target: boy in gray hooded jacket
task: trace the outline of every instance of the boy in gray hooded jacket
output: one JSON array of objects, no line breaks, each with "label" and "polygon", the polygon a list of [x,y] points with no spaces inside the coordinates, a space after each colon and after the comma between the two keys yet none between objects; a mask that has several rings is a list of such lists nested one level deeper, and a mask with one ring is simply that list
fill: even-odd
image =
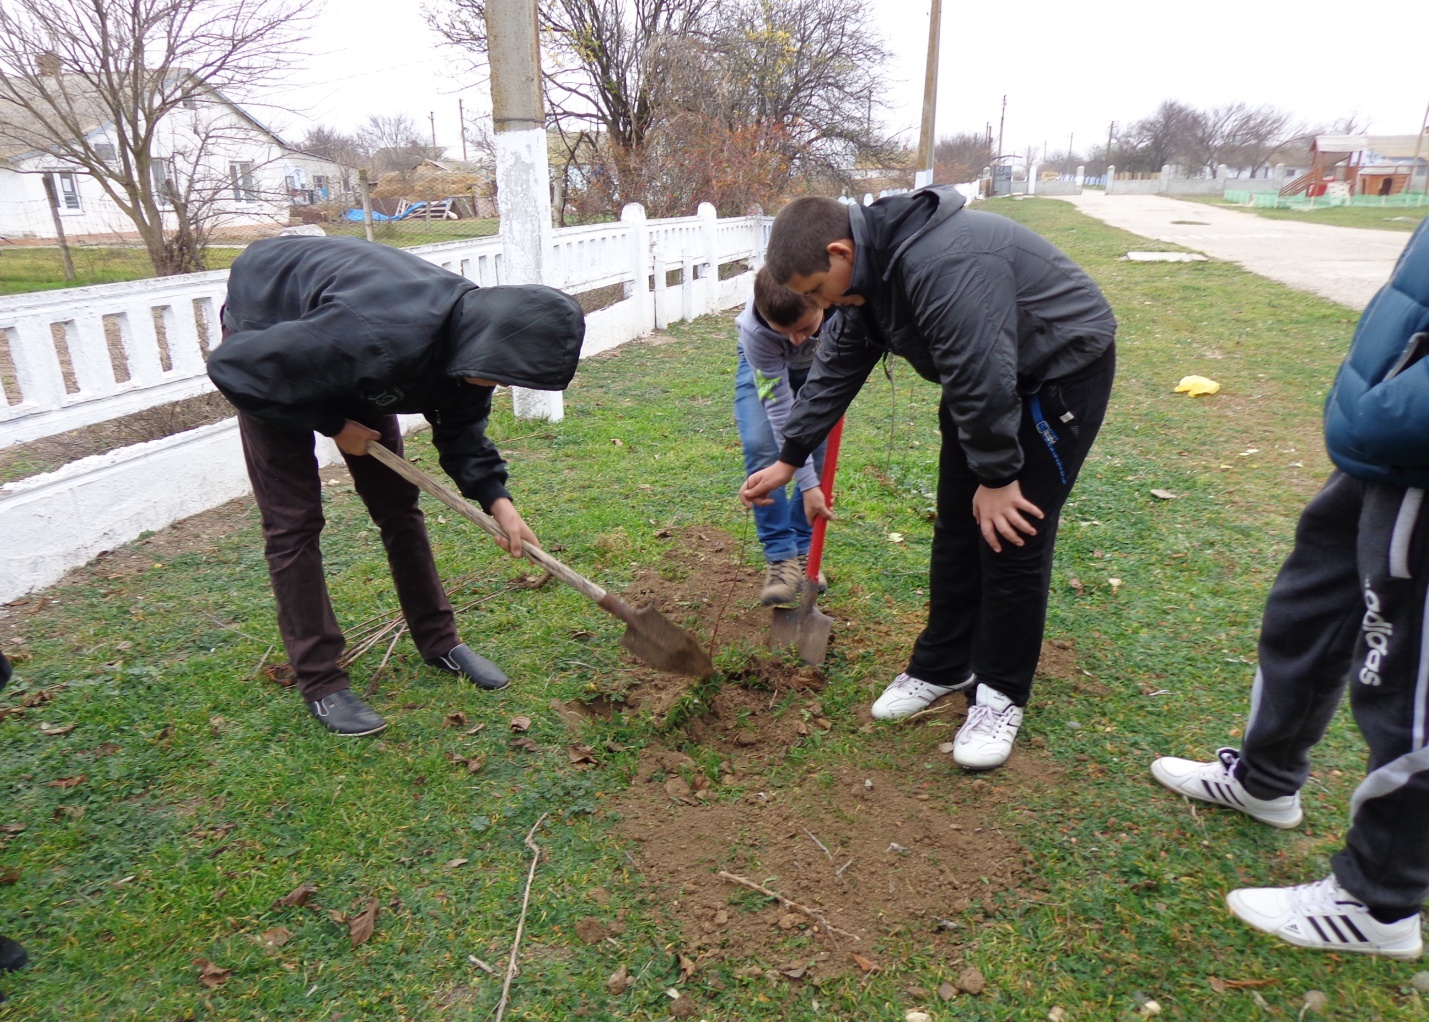
[{"label": "boy in gray hooded jacket", "polygon": [[237,407],[245,457],[260,513],[280,632],[304,702],[329,730],[342,735],[367,735],[386,727],[381,717],[352,693],[347,673],[336,664],[345,642],[328,597],[318,541],[324,522],[313,434],[331,436],[343,454],[357,491],[380,530],[402,611],[419,651],[428,663],[491,690],[508,684],[502,670],[461,643],[436,569],[418,500],[418,489],[366,455],[369,440],[403,453],[397,413],[421,413],[430,421],[441,465],[463,494],[481,504],[503,527],[510,540],[500,544],[514,556],[536,539],[511,503],[505,463],[485,432],[494,385],[563,391],[574,374],[584,333],[583,311],[572,297],[544,286],[478,287],[469,280],[401,250],[349,238],[289,237],[256,242],[233,263],[223,318],[224,340],[209,359],[208,372],[215,385]]}]

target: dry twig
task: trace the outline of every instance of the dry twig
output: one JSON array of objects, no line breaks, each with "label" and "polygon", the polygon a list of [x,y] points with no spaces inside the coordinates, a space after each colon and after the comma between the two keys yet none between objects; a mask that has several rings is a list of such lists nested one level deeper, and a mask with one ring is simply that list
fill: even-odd
[{"label": "dry twig", "polygon": [[856,941],[862,941],[858,935],[832,925],[821,912],[798,903],[776,892],[743,877],[721,870],[716,874],[721,878],[740,885],[774,899],[787,908],[798,911],[813,919],[830,932],[840,934],[851,938]]},{"label": "dry twig", "polygon": [[550,813],[543,813],[525,837],[525,844],[534,852],[528,873],[518,925],[512,947],[501,996],[496,1009],[495,1022],[501,1022],[508,1004],[510,986],[517,972],[517,958],[528,908],[530,892],[536,868],[540,860],[541,850],[532,840],[533,835]]},{"label": "dry twig", "polygon": [[371,697],[375,691],[378,680],[386,666],[397,644],[406,628],[398,628],[395,633],[379,666],[372,676],[365,690],[365,697]]},{"label": "dry twig", "polygon": [[807,828],[805,828],[805,832],[824,853],[826,857],[832,860],[832,855],[829,849]]},{"label": "dry twig", "polygon": [[901,719],[900,723],[906,724],[922,717],[939,714],[944,712],[952,708],[952,704],[950,703],[925,709]]}]

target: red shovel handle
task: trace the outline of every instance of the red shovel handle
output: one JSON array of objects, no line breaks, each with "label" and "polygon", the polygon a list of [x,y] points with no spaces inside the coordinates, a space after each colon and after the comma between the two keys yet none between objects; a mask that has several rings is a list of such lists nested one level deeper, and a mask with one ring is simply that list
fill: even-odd
[{"label": "red shovel handle", "polygon": [[[832,510],[834,501],[833,490],[844,419],[840,418],[827,436],[823,471],[821,475],[821,488],[828,508]],[[806,578],[816,582],[820,568],[827,524],[827,520],[820,516],[813,525],[811,541],[807,562]]]}]

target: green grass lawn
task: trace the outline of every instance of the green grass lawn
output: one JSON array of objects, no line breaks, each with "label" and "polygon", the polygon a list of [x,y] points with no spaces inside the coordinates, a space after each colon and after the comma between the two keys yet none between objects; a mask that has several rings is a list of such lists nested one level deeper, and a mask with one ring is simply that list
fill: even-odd
[{"label": "green grass lawn", "polygon": [[[151,264],[142,247],[71,246],[71,255],[77,278],[73,283],[65,280],[62,258],[57,247],[14,247],[0,247],[0,295],[142,279],[154,276]],[[375,239],[380,243],[403,247],[494,235],[498,232],[498,220],[378,222],[374,226]],[[226,269],[241,252],[241,247],[213,244],[206,249],[205,258],[207,269]],[[363,223],[340,222],[322,225],[327,234],[366,237]]]},{"label": "green grass lawn", "polygon": [[[77,279],[72,282],[65,281],[62,257],[57,247],[17,247],[0,247],[0,295],[12,294],[142,279],[154,276],[152,266],[143,248],[108,246],[71,246],[71,256]],[[236,247],[211,246],[204,255],[209,269],[226,269],[242,250]]]},{"label": "green grass lawn", "polygon": [[1178,198],[1236,210],[1272,219],[1295,220],[1329,225],[1409,232],[1414,230],[1429,213],[1429,205],[1417,207],[1381,207],[1343,206],[1303,210],[1255,208],[1229,203],[1218,197],[1176,196]]},{"label": "green grass lawn", "polygon": [[[991,804],[987,821],[1024,846],[1033,875],[1020,897],[962,916],[957,952],[937,955],[916,931],[874,935],[864,949],[882,968],[815,985],[748,974],[782,962],[711,961],[682,982],[670,892],[647,888],[615,834],[610,802],[630,783],[639,747],[681,741],[646,715],[591,721],[575,732],[549,706],[615,688],[627,663],[610,620],[558,586],[503,594],[461,617],[464,637],[499,660],[517,681],[502,694],[478,693],[424,667],[406,642],[395,651],[374,703],[392,724],[379,741],[331,739],[258,670],[279,652],[255,513],[241,512],[234,531],[167,552],[143,540],[0,618],[0,643],[20,656],[18,684],[0,706],[54,687],[53,700],[0,723],[0,929],[29,946],[32,969],[0,980],[0,1020],[487,1020],[501,987],[467,958],[504,966],[530,858],[522,837],[549,811],[509,1019],[668,1019],[675,986],[697,999],[707,1020],[900,1020],[917,1003],[939,1020],[1042,1020],[1057,1006],[1071,1022],[1133,1020],[1144,994],[1178,1020],[1297,1019],[1307,990],[1326,993],[1332,1019],[1422,1019],[1422,1005],[1406,988],[1417,966],[1290,949],[1235,922],[1221,902],[1229,887],[1320,879],[1343,836],[1349,794],[1363,771],[1364,747],[1343,715],[1317,754],[1303,829],[1280,833],[1224,811],[1195,810],[1151,781],[1146,766],[1158,754],[1206,756],[1237,739],[1247,707],[1261,604],[1302,508],[1328,470],[1319,434],[1319,406],[1355,323],[1353,312],[1219,263],[1121,263],[1131,239],[1056,200],[989,203],[1045,234],[1097,277],[1120,315],[1120,374],[1110,416],[1063,519],[1048,635],[1075,648],[1075,675],[1040,681],[1014,757],[1053,784],[1026,784],[1027,770],[970,778],[933,750],[952,733],[936,721],[864,729],[857,715],[905,657],[924,603],[937,444],[935,389],[895,363],[893,386],[876,373],[850,412],[827,557],[834,583],[822,604],[860,627],[856,641],[836,632],[822,703],[833,729],[798,745],[769,777],[775,787],[848,764],[916,769],[937,802]],[[730,317],[715,317],[581,365],[561,424],[532,425],[498,410],[491,431],[510,460],[518,507],[564,560],[618,592],[638,570],[659,568],[671,530],[702,524],[754,541],[734,493],[743,475],[731,410],[734,338]],[[380,545],[352,492],[326,488],[328,575],[341,620],[353,623],[394,608]],[[432,504],[428,518],[445,575],[480,572],[472,597],[493,594],[517,570],[471,527]],[[274,905],[305,882],[323,908],[349,912],[380,902],[374,938],[358,947],[328,914]],[[981,996],[918,998],[973,964],[989,982]],[[624,932],[589,945],[572,933],[576,920],[622,916]],[[1221,381],[1218,397],[1192,400],[1171,391],[1191,372]],[[507,722],[529,714],[536,752],[511,749]],[[599,769],[575,771],[565,749],[579,739],[598,751]],[[625,995],[608,994],[604,981],[622,964],[640,979]],[[715,657],[730,685],[749,653],[731,648]],[[200,959],[233,973],[213,989],[199,983]],[[355,666],[354,687],[366,687],[381,651]],[[475,774],[449,760],[480,753],[487,765]],[[715,796],[736,804],[752,793],[733,783]],[[420,435],[410,452],[435,461]]]}]

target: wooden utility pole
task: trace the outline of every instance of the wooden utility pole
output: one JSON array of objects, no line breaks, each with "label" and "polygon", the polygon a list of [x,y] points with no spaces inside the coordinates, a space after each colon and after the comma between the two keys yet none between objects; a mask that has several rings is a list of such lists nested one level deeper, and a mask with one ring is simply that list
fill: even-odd
[{"label": "wooden utility pole", "polygon": [[[543,284],[544,262],[552,231],[549,156],[541,84],[537,0],[486,0],[485,16],[488,44],[500,230],[502,241],[502,284]],[[561,393],[513,389],[513,409],[517,417],[559,420],[564,416]]]},{"label": "wooden utility pole", "polygon": [[60,251],[66,280],[72,282],[77,279],[62,222],[57,191],[52,175],[47,173],[42,175],[43,186],[46,193],[51,211],[58,244]]},{"label": "wooden utility pole", "polygon": [[941,21],[941,0],[931,0],[928,47],[918,159],[914,183],[915,188],[927,187],[933,183],[934,165],[936,99]]},{"label": "wooden utility pole", "polygon": [[1115,126],[1116,121],[1112,121],[1109,125],[1106,151],[1104,161],[1104,167],[1111,165],[1112,145]]}]

